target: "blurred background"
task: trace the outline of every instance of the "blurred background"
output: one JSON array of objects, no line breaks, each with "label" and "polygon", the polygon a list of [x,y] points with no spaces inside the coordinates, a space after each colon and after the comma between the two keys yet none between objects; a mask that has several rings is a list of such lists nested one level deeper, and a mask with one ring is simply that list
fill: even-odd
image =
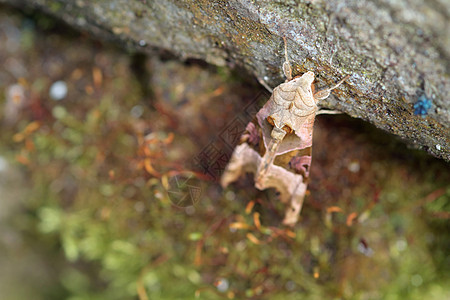
[{"label": "blurred background", "polygon": [[218,180],[239,134],[270,95],[243,71],[212,67],[200,61],[180,62],[164,52],[152,57],[131,53],[78,32],[47,16],[31,11],[16,11],[0,5],[0,291],[2,299],[354,299],[450,299],[450,203],[450,165],[411,148],[395,138],[359,120],[344,115],[316,117],[310,189],[298,224],[293,229],[281,226],[284,208],[277,200],[275,191],[256,191],[250,176],[224,190],[219,187]]}]

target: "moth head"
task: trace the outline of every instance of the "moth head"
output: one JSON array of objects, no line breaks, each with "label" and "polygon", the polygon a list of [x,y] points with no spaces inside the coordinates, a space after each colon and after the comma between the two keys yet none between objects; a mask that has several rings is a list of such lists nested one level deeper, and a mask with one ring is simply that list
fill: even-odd
[{"label": "moth head", "polygon": [[297,92],[297,96],[295,97],[294,104],[297,108],[302,109],[307,109],[308,107],[312,107],[316,105],[316,102],[313,96],[313,92],[314,88],[313,84],[315,76],[313,72],[309,71],[300,76],[296,77],[291,81],[296,87]]},{"label": "moth head", "polygon": [[314,72],[306,72],[306,73],[276,87],[270,101],[271,104],[268,107],[267,120],[275,129],[275,127],[288,133],[297,132],[310,117],[314,115],[317,110],[317,105],[312,92],[312,84],[314,80]]}]

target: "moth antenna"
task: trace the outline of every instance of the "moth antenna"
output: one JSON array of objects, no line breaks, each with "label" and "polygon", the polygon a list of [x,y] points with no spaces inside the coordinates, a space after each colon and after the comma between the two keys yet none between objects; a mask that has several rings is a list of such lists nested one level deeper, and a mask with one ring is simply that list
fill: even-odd
[{"label": "moth antenna", "polygon": [[287,50],[287,41],[285,36],[283,36],[284,43],[285,55],[285,60],[288,64],[289,62],[289,60]]},{"label": "moth antenna", "polygon": [[316,115],[325,114],[333,115],[336,114],[343,114],[343,112],[336,110],[320,109],[316,112]]},{"label": "moth antenna", "polygon": [[265,80],[259,77],[257,77],[258,82],[264,87],[272,94],[273,93],[273,89],[264,81]]},{"label": "moth antenna", "polygon": [[332,90],[337,88],[340,85],[347,79],[352,76],[348,75],[347,75],[336,84],[333,86],[329,88],[324,89],[319,91],[314,94],[314,99],[317,101],[326,99],[330,94]]},{"label": "moth antenna", "polygon": [[283,64],[283,72],[288,81],[290,81],[292,78],[292,69],[289,60],[287,50],[287,42],[286,37],[283,36],[285,52],[285,61]]},{"label": "moth antenna", "polygon": [[262,158],[259,167],[258,165],[257,173],[255,178],[255,182],[259,185],[263,182],[269,169],[270,165],[272,165],[276,155],[278,149],[286,134],[285,130],[275,127],[274,127],[271,133],[271,139],[267,147],[266,152]]},{"label": "moth antenna", "polygon": [[346,76],[342,79],[335,85],[332,87],[328,88],[329,91],[330,89],[330,91],[336,88],[340,85],[351,76],[349,75]]}]

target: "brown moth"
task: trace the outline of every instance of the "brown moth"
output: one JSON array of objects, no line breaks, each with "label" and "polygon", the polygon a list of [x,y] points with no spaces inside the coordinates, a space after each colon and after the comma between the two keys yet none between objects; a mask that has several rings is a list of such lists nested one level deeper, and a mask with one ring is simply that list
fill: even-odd
[{"label": "brown moth", "polygon": [[275,88],[269,100],[259,111],[253,121],[248,124],[245,131],[240,140],[240,144],[236,147],[230,160],[221,178],[221,185],[225,187],[237,180],[243,173],[250,172],[255,174],[255,187],[261,190],[274,187],[280,194],[280,199],[287,207],[283,224],[288,225],[294,225],[298,220],[299,215],[307,189],[310,168],[313,125],[316,114],[331,112],[319,110],[317,103],[329,96],[331,91],[339,86],[348,76],[338,82],[335,86],[316,92],[313,85],[314,73],[310,71],[300,76],[292,77],[292,72],[287,53],[286,39],[284,39],[286,60],[283,65],[283,72],[286,77],[286,81]]}]

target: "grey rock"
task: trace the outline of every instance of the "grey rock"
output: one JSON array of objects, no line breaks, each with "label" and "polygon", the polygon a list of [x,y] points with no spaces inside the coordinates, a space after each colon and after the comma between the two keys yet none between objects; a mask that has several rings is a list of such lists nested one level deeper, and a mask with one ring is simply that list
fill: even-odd
[{"label": "grey rock", "polygon": [[[450,83],[449,79],[450,51],[450,5],[448,0],[359,0],[273,1],[251,0],[210,1],[188,0],[109,0],[0,0],[16,7],[33,7],[54,15],[71,25],[91,32],[100,38],[115,41],[130,49],[154,54],[156,49],[168,50],[182,59],[197,58],[219,66],[244,66],[248,72],[273,87],[284,81],[280,67],[284,59],[282,36],[288,39],[289,55],[297,73],[312,71],[316,74],[316,84],[319,88],[332,85],[347,74],[352,75],[322,106],[342,111],[353,117],[361,118],[420,147],[437,157],[450,161],[450,103],[449,99]],[[419,98],[428,100],[432,108],[422,107]]]}]

